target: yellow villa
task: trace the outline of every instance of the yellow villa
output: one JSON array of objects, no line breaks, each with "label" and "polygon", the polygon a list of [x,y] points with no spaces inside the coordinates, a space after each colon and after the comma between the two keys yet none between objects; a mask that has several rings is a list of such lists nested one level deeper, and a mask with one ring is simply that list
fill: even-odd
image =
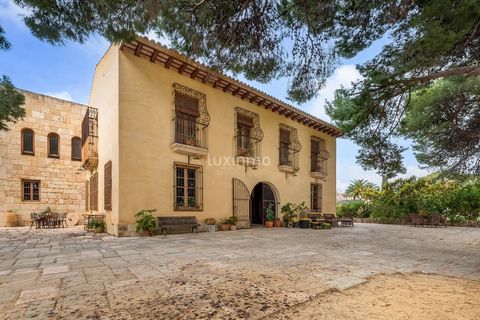
[{"label": "yellow villa", "polygon": [[138,210],[155,208],[157,216],[195,216],[200,224],[208,217],[219,219],[235,215],[239,219],[238,228],[247,228],[254,224],[263,224],[265,209],[271,205],[277,217],[281,217],[280,207],[287,202],[298,203],[305,202],[312,212],[335,213],[336,185],[336,138],[342,134],[338,128],[228,76],[214,72],[176,52],[144,38],[135,41],[111,46],[96,67],[89,103],[89,109],[83,123],[83,166],[87,171],[85,206],[89,212],[105,213],[108,232],[118,236],[135,235],[135,214]]}]

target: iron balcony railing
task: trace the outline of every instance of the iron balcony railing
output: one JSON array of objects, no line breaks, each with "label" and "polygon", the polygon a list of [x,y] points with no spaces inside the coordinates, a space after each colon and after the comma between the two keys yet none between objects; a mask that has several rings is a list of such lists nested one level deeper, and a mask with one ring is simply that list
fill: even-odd
[{"label": "iron balcony railing", "polygon": [[318,173],[319,173],[325,176],[328,174],[327,165],[327,159],[321,157],[314,154],[312,154],[311,163],[311,172]]},{"label": "iron balcony railing", "polygon": [[197,121],[195,117],[178,113],[177,113],[174,120],[175,122],[175,127],[174,142],[182,144],[207,149],[207,144],[206,127],[202,124]]},{"label": "iron balcony railing", "polygon": [[259,139],[256,139],[247,135],[242,134],[238,134],[235,136],[236,146],[236,156],[241,157],[256,158],[261,156],[261,144]]},{"label": "iron balcony railing", "polygon": [[279,151],[279,165],[283,166],[287,166],[291,167],[295,169],[298,169],[298,151],[291,148],[286,144],[280,144]]}]

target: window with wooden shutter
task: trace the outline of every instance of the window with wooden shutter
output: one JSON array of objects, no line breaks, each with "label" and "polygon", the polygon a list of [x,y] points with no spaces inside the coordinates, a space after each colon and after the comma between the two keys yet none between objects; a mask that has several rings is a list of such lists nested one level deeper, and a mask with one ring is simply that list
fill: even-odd
[{"label": "window with wooden shutter", "polygon": [[105,164],[104,169],[104,209],[109,211],[112,210],[112,163],[113,162],[109,161]]},{"label": "window with wooden shutter", "polygon": [[237,156],[247,156],[245,157],[255,156],[255,155],[252,149],[251,131],[254,126],[252,118],[244,115],[238,114],[237,117],[237,134],[236,138],[237,142]]},{"label": "window with wooden shutter", "polygon": [[58,134],[55,133],[51,133],[47,135],[48,143],[47,147],[48,153],[48,157],[53,158],[59,158],[60,138]]},{"label": "window with wooden shutter", "polygon": [[94,211],[98,210],[98,173],[96,172],[90,177],[90,181],[89,185],[90,189],[90,210]]},{"label": "window with wooden shutter", "polygon": [[71,159],[74,161],[81,161],[82,159],[82,139],[78,137],[73,137],[71,141]]},{"label": "window with wooden shutter", "polygon": [[193,97],[177,92],[175,92],[175,108],[176,112],[180,112],[191,116],[195,118],[199,116],[199,100]]},{"label": "window with wooden shutter", "polygon": [[290,145],[291,141],[290,136],[290,131],[281,128],[280,131],[280,142],[279,151],[280,165],[287,165],[291,166],[292,162],[290,158]]},{"label": "window with wooden shutter", "polygon": [[34,132],[32,129],[24,128],[21,132],[21,154],[26,155],[34,155]]},{"label": "window with wooden shutter", "polygon": [[85,183],[85,211],[89,211],[89,180],[86,180]]},{"label": "window with wooden shutter", "polygon": [[174,210],[197,211],[202,210],[203,188],[202,175],[202,171],[201,167],[181,164],[174,164]]},{"label": "window with wooden shutter", "polygon": [[311,184],[311,211],[316,212],[321,212],[322,210],[322,202],[323,198],[322,191],[322,185],[320,184]]}]

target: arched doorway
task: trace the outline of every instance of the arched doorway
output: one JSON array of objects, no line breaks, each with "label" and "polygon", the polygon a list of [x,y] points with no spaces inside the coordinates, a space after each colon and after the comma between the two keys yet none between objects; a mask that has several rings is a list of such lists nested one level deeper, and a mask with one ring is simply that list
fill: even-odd
[{"label": "arched doorway", "polygon": [[264,224],[265,220],[265,215],[266,209],[271,205],[273,210],[276,214],[277,210],[277,202],[275,192],[269,184],[264,182],[261,182],[256,185],[252,191],[251,198],[252,209],[251,224]]}]

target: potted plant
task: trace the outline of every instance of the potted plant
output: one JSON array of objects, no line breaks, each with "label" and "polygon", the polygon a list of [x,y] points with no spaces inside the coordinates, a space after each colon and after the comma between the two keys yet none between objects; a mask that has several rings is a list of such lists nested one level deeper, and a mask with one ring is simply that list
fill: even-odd
[{"label": "potted plant", "polygon": [[205,218],[205,223],[207,226],[208,233],[209,232],[216,232],[216,219],[212,218],[207,218],[206,220]]},{"label": "potted plant", "polygon": [[289,202],[282,206],[281,211],[283,219],[284,225],[287,227],[292,227],[293,225],[293,220],[296,216],[295,207],[295,205]]},{"label": "potted plant", "polygon": [[265,227],[268,228],[272,228],[273,226],[273,222],[275,218],[275,217],[272,206],[271,204],[267,207],[266,211],[265,222]]},{"label": "potted plant", "polygon": [[274,219],[273,223],[274,227],[282,227],[282,222],[279,218],[275,218],[277,219]]},{"label": "potted plant", "polygon": [[228,220],[228,218],[223,218],[225,219],[221,219],[219,223],[219,229],[222,231],[229,231],[231,228],[231,226]]},{"label": "potted plant", "polygon": [[156,209],[150,209],[146,210],[142,210],[136,213],[135,217],[139,218],[136,221],[136,230],[137,234],[139,234],[143,236],[151,236],[156,225],[155,220],[155,219],[152,214],[152,213],[156,211]]},{"label": "potted plant", "polygon": [[230,224],[230,230],[235,231],[237,229],[237,225],[238,219],[236,216],[232,216],[227,219],[229,224]]},{"label": "potted plant", "polygon": [[95,233],[103,233],[105,228],[105,222],[102,220],[93,219],[89,221],[88,225],[88,229],[93,229]]},{"label": "potted plant", "polygon": [[299,224],[300,228],[309,228],[310,226],[310,219],[308,218],[300,218],[299,220]]},{"label": "potted plant", "polygon": [[196,135],[193,131],[192,133],[187,134],[186,140],[186,144],[191,146],[195,146],[196,144]]}]

